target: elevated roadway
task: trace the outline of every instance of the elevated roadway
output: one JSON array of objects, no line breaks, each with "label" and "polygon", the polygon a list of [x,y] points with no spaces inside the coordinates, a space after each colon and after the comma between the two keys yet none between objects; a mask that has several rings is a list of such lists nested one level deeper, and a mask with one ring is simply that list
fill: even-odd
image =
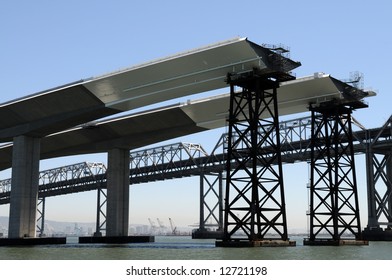
[{"label": "elevated roadway", "polygon": [[[41,139],[41,151],[40,158],[45,159],[71,155],[106,152],[114,147],[131,150],[152,144],[182,136],[225,126],[228,113],[229,93],[217,96],[176,104],[151,110],[125,116],[89,122],[66,130],[51,134]],[[282,83],[278,91],[278,99],[280,115],[288,115],[308,111],[309,105],[336,99],[347,103],[373,95],[373,92],[361,91],[327,74],[317,73],[313,75]],[[12,163],[12,143],[0,146],[0,170],[10,168]]]},{"label": "elevated roadway", "polygon": [[[267,72],[276,72],[272,58],[277,55],[271,50],[256,44],[245,38],[237,38],[221,42],[131,67],[123,70],[82,80],[4,103],[0,105],[0,141],[12,141],[14,136],[27,135],[35,137],[42,137],[74,126],[121,112],[127,111],[148,105],[180,97],[227,87],[225,79],[228,73],[239,73],[257,69]],[[289,71],[301,65],[288,59],[284,59]]]}]

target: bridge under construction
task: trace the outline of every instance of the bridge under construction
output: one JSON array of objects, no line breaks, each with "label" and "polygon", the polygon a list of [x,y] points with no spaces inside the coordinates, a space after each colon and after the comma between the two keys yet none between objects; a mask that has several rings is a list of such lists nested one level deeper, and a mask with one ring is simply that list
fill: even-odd
[{"label": "bridge under construction", "polygon": [[[311,166],[309,219],[311,224],[309,238],[303,242],[308,245],[326,244],[330,245],[345,244],[347,235],[351,236],[350,242],[366,243],[367,237],[387,238],[390,225],[390,179],[383,180],[388,190],[383,194],[375,188],[390,166],[389,155],[379,142],[390,137],[389,123],[382,128],[359,133],[357,139],[351,127],[353,110],[368,107],[362,99],[375,94],[354,85],[356,81],[344,82],[322,73],[298,79],[290,72],[301,64],[289,58],[286,50],[281,47],[258,45],[245,38],[236,38],[99,77],[77,82],[0,105],[2,121],[0,128],[0,138],[7,143],[0,148],[0,169],[12,168],[12,178],[2,182],[1,203],[10,203],[9,239],[35,238],[37,230],[37,213],[45,213],[38,206],[48,196],[95,189],[106,198],[98,200],[97,235],[105,227],[105,236],[121,238],[128,235],[129,184],[148,180],[190,175],[201,175],[200,208],[200,234],[207,228],[206,221],[213,217],[220,230],[216,246],[293,246],[288,237],[283,180],[282,164],[287,161],[307,160]],[[169,164],[162,161],[167,155],[155,155],[155,163],[142,167],[141,163],[152,159],[139,156],[133,150],[165,140],[227,125],[229,133],[224,137],[224,151],[207,156],[201,149],[178,144],[176,149],[187,151],[190,159],[170,160],[169,168],[163,172],[159,169]],[[367,152],[369,225],[362,233],[359,213],[354,156],[355,152]],[[108,152],[108,169],[100,164],[82,164],[39,172],[39,159],[98,152]],[[103,119],[108,116],[171,99],[227,87],[229,94],[162,107],[125,116]],[[306,126],[287,125],[279,122],[279,116],[307,111],[311,113]],[[207,205],[204,198],[213,192],[216,197],[216,205]],[[288,135],[293,135],[294,127],[300,128],[295,133],[300,139],[288,141]],[[206,180],[207,175],[219,176],[213,184]],[[55,176],[64,176],[64,172],[73,176],[62,181]],[[385,159],[378,161],[376,154],[383,154]],[[223,171],[226,175],[224,189],[222,177]],[[307,131],[307,137],[302,138],[302,131]],[[104,213],[104,223],[100,218],[100,213]],[[42,232],[43,224],[38,223],[38,227]],[[219,185],[218,190],[214,188],[215,182]],[[177,155],[171,148],[171,155]]]},{"label": "bridge under construction", "polygon": [[[227,155],[227,142],[228,136],[226,132],[220,137],[211,153],[207,152],[200,143],[175,143],[138,150],[130,151],[130,170],[129,181],[130,185],[194,176],[200,177],[200,213],[199,228],[194,233],[194,238],[216,238],[223,235],[223,186],[225,167]],[[388,202],[389,192],[388,178],[389,174],[388,151],[392,145],[392,117],[380,128],[366,129],[354,120],[354,125],[357,129],[354,133],[354,154],[365,154],[368,173],[367,181],[368,197],[368,225],[362,233],[366,239],[375,240],[383,240],[388,238],[389,222],[392,218]],[[37,233],[42,237],[45,230],[45,198],[54,196],[95,190],[97,194],[97,213],[96,234],[105,234],[106,228],[107,168],[105,164],[100,162],[82,162],[74,164],[41,171],[39,175],[39,185],[37,227]],[[280,122],[281,134],[282,159],[284,163],[308,162],[310,158],[310,116],[286,121]],[[0,205],[9,203],[12,183],[10,178],[0,181]]]}]

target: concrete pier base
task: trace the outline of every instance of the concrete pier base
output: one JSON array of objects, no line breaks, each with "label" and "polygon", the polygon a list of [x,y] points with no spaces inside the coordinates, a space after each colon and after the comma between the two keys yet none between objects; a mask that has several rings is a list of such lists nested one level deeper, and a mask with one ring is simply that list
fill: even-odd
[{"label": "concrete pier base", "polygon": [[43,245],[51,245],[62,244],[66,244],[66,238],[64,237],[45,237],[41,238],[0,238],[0,246],[24,246]]},{"label": "concrete pier base", "polygon": [[222,231],[220,231],[206,230],[197,229],[192,231],[192,239],[219,239],[223,238],[224,232]]},{"label": "concrete pier base", "polygon": [[216,247],[267,247],[289,247],[296,246],[296,241],[284,240],[264,239],[266,240],[248,241],[250,240],[242,240],[220,241],[216,241],[215,246],[216,244]]},{"label": "concrete pier base", "polygon": [[315,246],[335,246],[352,245],[359,246],[363,245],[367,245],[369,244],[368,240],[364,240],[346,239],[335,240],[331,239],[320,239],[310,240],[306,238],[305,238],[303,243],[304,245]]},{"label": "concrete pier base", "polygon": [[392,230],[390,229],[375,228],[373,229],[365,228],[363,232],[362,230],[362,235],[365,240],[374,241],[392,241]]},{"label": "concrete pier base", "polygon": [[115,244],[136,243],[142,243],[155,242],[155,237],[153,236],[91,236],[87,237],[79,237],[79,243],[84,244],[96,243],[111,244]]}]

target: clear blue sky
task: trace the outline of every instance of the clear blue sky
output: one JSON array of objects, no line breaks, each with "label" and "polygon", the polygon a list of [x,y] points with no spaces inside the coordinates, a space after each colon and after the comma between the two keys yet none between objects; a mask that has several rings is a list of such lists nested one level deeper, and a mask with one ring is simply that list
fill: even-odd
[{"label": "clear blue sky", "polygon": [[[367,128],[380,126],[390,117],[391,85],[390,77],[392,38],[390,30],[392,5],[389,0],[373,1],[293,1],[289,0],[275,1],[116,1],[87,0],[49,1],[1,1],[0,8],[0,70],[1,88],[0,103],[77,80],[99,75],[143,62],[219,41],[239,36],[248,38],[256,43],[283,44],[290,47],[292,59],[302,62],[302,66],[295,71],[298,77],[309,75],[315,72],[326,72],[339,79],[347,79],[351,71],[361,71],[365,77],[364,85],[377,91],[378,96],[368,99],[369,107],[353,114]],[[198,178],[193,178],[131,187],[131,223],[148,223],[148,218],[159,218],[168,224],[167,218],[171,216],[178,225],[187,225],[198,221]],[[306,227],[307,192],[305,187],[308,173],[306,164],[284,166],[289,227]],[[95,221],[96,193],[83,193],[47,199],[47,219],[70,221]],[[100,154],[45,161],[41,163],[41,169],[84,161],[106,161],[105,155]],[[215,131],[208,133],[183,137],[184,141],[202,143],[209,152],[223,131]],[[365,165],[360,157],[357,164],[359,179],[362,214],[366,214]],[[0,205],[0,215],[8,215],[8,208]],[[8,177],[7,171],[0,173],[1,180]],[[362,219],[362,225],[366,227],[367,219],[365,215]]]}]

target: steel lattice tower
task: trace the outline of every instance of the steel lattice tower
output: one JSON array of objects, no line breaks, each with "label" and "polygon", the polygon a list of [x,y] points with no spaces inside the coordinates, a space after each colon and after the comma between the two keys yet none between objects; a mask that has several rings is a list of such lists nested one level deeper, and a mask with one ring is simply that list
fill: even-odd
[{"label": "steel lattice tower", "polygon": [[[305,240],[304,245],[312,245],[316,244],[337,245],[342,244],[342,239],[349,239],[362,240],[355,169],[352,128],[351,125],[351,119],[352,107],[335,104],[330,104],[329,106],[313,108],[311,106],[312,120],[311,155],[310,166],[310,230],[309,239]],[[342,141],[344,137],[348,141]]]},{"label": "steel lattice tower", "polygon": [[[253,73],[248,76],[242,76],[236,79],[229,78],[231,93],[229,118],[228,149],[226,188],[224,234],[223,241],[216,245],[227,246],[256,246],[265,240],[273,238],[288,241],[285,204],[280,149],[277,100],[277,94],[278,82],[268,78]],[[235,87],[240,87],[239,91],[235,92]]]},{"label": "steel lattice tower", "polygon": [[392,139],[392,118],[391,116],[375,136],[371,131],[367,132],[366,162],[367,174],[368,208],[368,224],[363,232],[363,236],[368,240],[379,240],[392,241],[392,149],[387,143]]}]

